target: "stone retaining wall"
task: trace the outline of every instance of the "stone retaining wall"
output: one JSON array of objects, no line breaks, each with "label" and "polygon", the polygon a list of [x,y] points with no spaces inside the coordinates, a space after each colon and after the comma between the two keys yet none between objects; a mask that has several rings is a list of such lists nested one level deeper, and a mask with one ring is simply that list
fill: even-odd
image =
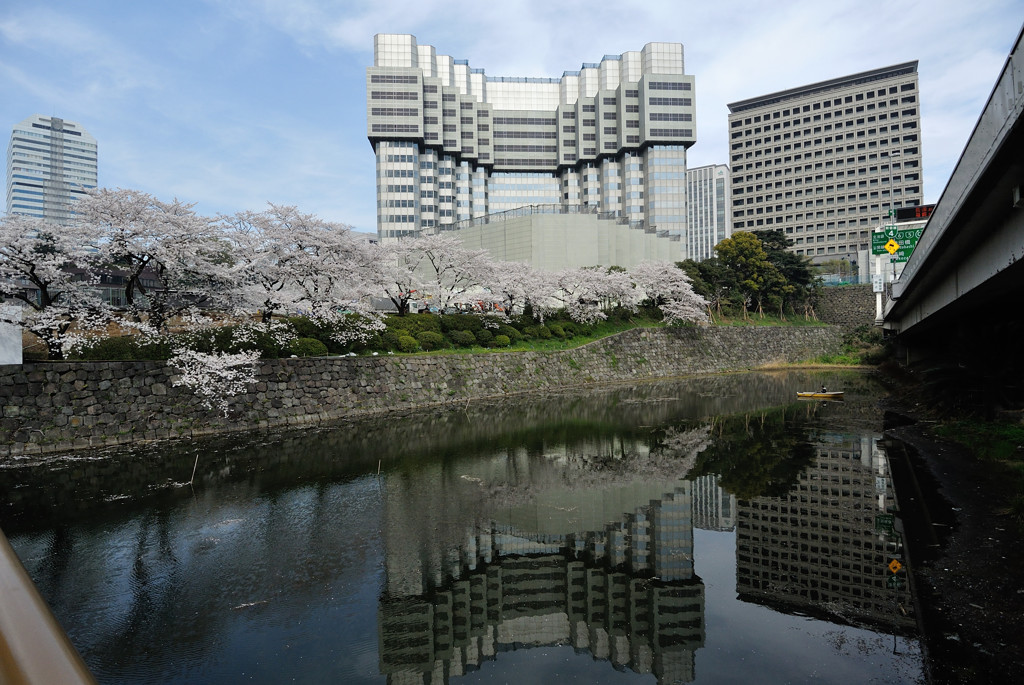
[{"label": "stone retaining wall", "polygon": [[867,284],[826,287],[821,289],[816,308],[816,314],[822,322],[843,327],[845,329],[851,329],[861,325],[874,325],[876,310],[875,294],[872,289],[872,284]]},{"label": "stone retaining wall", "polygon": [[276,426],[310,424],[356,415],[469,401],[473,399],[598,383],[618,382],[751,368],[810,359],[839,350],[842,333],[834,327],[766,328],[746,327],[689,327],[633,330],[574,349],[556,352],[307,358],[264,361],[249,392],[234,399],[228,418],[205,408],[188,389],[174,385],[176,375],[162,362],[50,362],[0,367],[0,457],[43,453],[177,437],[189,437]]}]

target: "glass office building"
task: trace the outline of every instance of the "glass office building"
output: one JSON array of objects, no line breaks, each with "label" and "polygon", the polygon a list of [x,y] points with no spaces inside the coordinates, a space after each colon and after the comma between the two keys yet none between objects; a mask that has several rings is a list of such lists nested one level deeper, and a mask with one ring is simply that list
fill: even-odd
[{"label": "glass office building", "polygon": [[471,68],[468,61],[437,54],[434,47],[418,44],[412,35],[377,34],[374,65],[367,69],[367,135],[376,154],[378,233],[383,242],[531,205],[579,208],[649,230],[683,236],[687,225],[686,151],[696,140],[693,76],[685,75],[681,43],[648,43],[643,50],[608,56],[556,78],[487,77],[482,69]]},{"label": "glass office building", "polygon": [[72,204],[85,195],[86,190],[97,187],[97,144],[95,139],[78,124],[61,118],[35,115],[17,124],[13,129],[7,157],[7,213],[38,217],[63,225],[70,223],[73,219]]},{"label": "glass office building", "polygon": [[731,236],[731,192],[729,167],[724,165],[707,165],[687,170],[687,193],[688,215],[686,236],[688,242],[687,251],[690,258],[699,261],[715,256],[714,247],[723,240]]}]

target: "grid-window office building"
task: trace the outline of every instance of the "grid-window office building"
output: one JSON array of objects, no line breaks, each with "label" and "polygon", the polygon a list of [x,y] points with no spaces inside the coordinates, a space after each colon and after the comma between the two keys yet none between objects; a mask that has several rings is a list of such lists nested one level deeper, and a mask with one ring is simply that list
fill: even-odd
[{"label": "grid-window office building", "polygon": [[913,61],[805,86],[729,104],[730,153],[733,231],[780,230],[793,241],[793,251],[819,261],[854,256],[870,249],[870,231],[895,207],[915,206],[922,203],[920,113],[917,62]]},{"label": "grid-window office building", "polygon": [[69,224],[73,219],[72,205],[75,201],[84,197],[86,190],[97,187],[97,144],[95,139],[78,124],[53,116],[34,115],[17,124],[13,129],[7,157],[7,213],[38,217],[60,224]]},{"label": "grid-window office building", "polygon": [[433,46],[418,45],[413,35],[379,34],[374,37],[374,66],[367,69],[367,134],[376,154],[379,237],[386,241],[529,205],[574,207],[680,236],[686,228],[686,149],[695,142],[694,78],[684,73],[683,46],[677,43],[649,43],[640,51],[604,56],[599,63],[585,63],[579,71],[565,71],[561,78],[487,77],[482,69],[470,67],[468,61],[437,54]]},{"label": "grid-window office building", "polygon": [[690,258],[699,261],[714,257],[714,246],[731,235],[731,192],[729,167],[725,165],[709,165],[688,169],[687,174],[687,189],[688,217],[686,234],[687,242],[687,253]]}]

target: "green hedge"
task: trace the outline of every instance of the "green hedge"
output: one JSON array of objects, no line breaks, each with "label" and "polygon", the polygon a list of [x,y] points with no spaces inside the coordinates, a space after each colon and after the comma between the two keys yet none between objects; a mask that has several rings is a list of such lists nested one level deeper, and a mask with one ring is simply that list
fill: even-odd
[{"label": "green hedge", "polygon": [[476,337],[472,331],[466,330],[454,330],[449,333],[449,339],[456,345],[460,347],[470,347],[476,344]]},{"label": "green hedge", "polygon": [[328,356],[328,347],[319,340],[314,338],[297,338],[290,341],[287,349],[290,354],[300,357],[311,357]]},{"label": "green hedge", "polygon": [[422,331],[415,336],[423,350],[429,351],[436,350],[448,346],[444,336],[437,332],[431,331]]},{"label": "green hedge", "polygon": [[419,348],[419,343],[416,338],[408,335],[399,336],[398,343],[399,351],[407,353],[416,352]]},{"label": "green hedge", "polygon": [[295,339],[283,349],[272,335],[264,333],[250,334],[244,342],[234,341],[234,327],[230,326],[171,337],[159,343],[145,342],[139,338],[130,336],[105,339],[70,358],[88,360],[164,360],[169,358],[173,349],[182,345],[210,354],[258,350],[262,358],[269,359],[285,356],[320,356],[353,352],[409,352],[457,347],[464,348],[478,345],[486,347],[508,347],[520,341],[559,339],[563,340],[592,335],[595,327],[573,322],[563,312],[547,318],[546,324],[537,323],[530,317],[522,315],[506,319],[475,314],[425,314],[387,315],[384,320],[385,327],[362,342],[338,343],[333,335],[353,322],[343,321],[336,325],[317,324],[304,317],[292,317],[285,320]]}]

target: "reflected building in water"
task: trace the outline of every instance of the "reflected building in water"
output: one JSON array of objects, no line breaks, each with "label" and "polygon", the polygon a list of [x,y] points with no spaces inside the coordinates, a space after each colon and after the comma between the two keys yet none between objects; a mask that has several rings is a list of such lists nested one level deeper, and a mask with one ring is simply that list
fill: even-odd
[{"label": "reflected building in water", "polygon": [[909,587],[887,567],[891,560],[902,555],[900,537],[892,531],[890,513],[895,510],[896,504],[887,462],[877,445],[877,438],[866,434],[857,439],[847,435],[816,440],[815,459],[784,498],[761,497],[739,503],[737,531],[737,592],[741,598],[783,611],[822,615],[834,622],[870,625],[886,629],[897,627],[905,634],[916,629]]},{"label": "reflected building in water", "polygon": [[[447,566],[445,582],[418,595],[385,594],[379,606],[380,667],[391,683],[440,683],[475,668],[504,651],[537,646],[566,645],[635,672],[654,674],[659,683],[693,681],[695,653],[704,643],[704,583],[693,573],[693,483],[682,480],[674,491],[640,505],[600,530],[564,534],[530,532],[497,520],[471,533],[458,551],[447,558],[458,563]],[[407,572],[391,566],[403,556],[388,550],[388,575]]]},{"label": "reflected building in water", "polygon": [[735,531],[737,514],[737,500],[736,496],[725,491],[719,485],[720,477],[716,475],[707,475],[698,477],[694,481],[694,527],[699,529],[713,531]]}]

